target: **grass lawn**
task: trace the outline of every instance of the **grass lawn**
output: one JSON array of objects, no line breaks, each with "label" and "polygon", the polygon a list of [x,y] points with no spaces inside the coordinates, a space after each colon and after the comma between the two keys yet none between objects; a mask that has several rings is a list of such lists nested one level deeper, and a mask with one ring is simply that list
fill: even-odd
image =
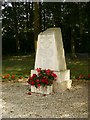
[{"label": "grass lawn", "polygon": [[34,55],[30,55],[28,56],[13,56],[3,57],[2,60],[2,75],[4,76],[8,74],[13,75],[15,75],[15,78],[22,76],[24,77],[28,77],[30,74],[30,70],[34,68],[34,59],[35,59]]},{"label": "grass lawn", "polygon": [[[32,55],[24,56],[7,56],[2,58],[2,75],[4,76],[8,74],[13,75],[15,75],[15,78],[17,78],[21,76],[26,77],[28,77],[30,74],[30,70],[33,69],[34,69],[35,56],[33,53]],[[90,72],[89,67],[90,69],[89,63],[88,63],[90,59],[89,58],[87,59],[82,58],[84,59],[75,59],[73,60],[69,58],[66,58],[67,68],[70,69],[71,75],[71,79],[75,79],[76,78],[81,74],[84,74],[82,75],[87,76],[87,74],[90,74]]]},{"label": "grass lawn", "polygon": [[79,75],[83,74],[81,75],[85,76],[86,79],[87,75],[90,75],[90,68],[89,70],[90,66],[89,61],[90,59],[88,58],[84,58],[80,59],[82,58],[74,59],[75,60],[67,58],[66,57],[67,67],[69,70],[70,68],[71,78],[72,79],[79,77]]}]

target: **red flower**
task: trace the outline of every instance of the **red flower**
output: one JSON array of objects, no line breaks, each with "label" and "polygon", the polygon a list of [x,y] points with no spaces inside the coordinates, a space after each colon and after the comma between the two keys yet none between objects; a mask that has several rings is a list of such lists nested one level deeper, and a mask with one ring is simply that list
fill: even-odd
[{"label": "red flower", "polygon": [[36,79],[37,84],[39,81],[39,79]]},{"label": "red flower", "polygon": [[38,75],[34,74],[33,73],[33,77],[36,77]]},{"label": "red flower", "polygon": [[8,77],[10,77],[10,74],[7,74]]},{"label": "red flower", "polygon": [[3,77],[5,78],[5,79],[9,77],[7,75]]},{"label": "red flower", "polygon": [[56,78],[58,76],[54,73],[51,74],[51,75]]},{"label": "red flower", "polygon": [[32,80],[31,85],[35,85],[35,82],[33,81]]},{"label": "red flower", "polygon": [[45,81],[45,79],[40,80],[44,83]]},{"label": "red flower", "polygon": [[90,74],[88,74],[88,78],[90,78]]},{"label": "red flower", "polygon": [[41,68],[37,68],[36,71],[39,72],[41,71]]},{"label": "red flower", "polygon": [[29,77],[28,82],[27,80],[28,84],[31,84],[32,77]]},{"label": "red flower", "polygon": [[45,79],[46,79],[46,76],[42,77]]},{"label": "red flower", "polygon": [[13,75],[10,77],[13,79],[16,77]]},{"label": "red flower", "polygon": [[40,73],[38,73],[38,76],[42,76],[42,74]]},{"label": "red flower", "polygon": [[42,85],[38,84],[38,88],[39,87]]},{"label": "red flower", "polygon": [[32,80],[32,76],[31,78],[30,76],[28,80]]},{"label": "red flower", "polygon": [[81,73],[79,76],[80,79],[84,78],[84,77]]},{"label": "red flower", "polygon": [[79,80],[79,77],[76,79]]},{"label": "red flower", "polygon": [[33,79],[33,78],[37,77],[36,73],[35,75],[34,73],[31,78]]},{"label": "red flower", "polygon": [[46,69],[46,73],[49,75],[51,71],[50,70],[49,68],[47,71]]},{"label": "red flower", "polygon": [[21,79],[22,79],[22,76],[18,77]]},{"label": "red flower", "polygon": [[49,84],[48,80],[46,79],[45,78],[45,83],[48,84]]}]

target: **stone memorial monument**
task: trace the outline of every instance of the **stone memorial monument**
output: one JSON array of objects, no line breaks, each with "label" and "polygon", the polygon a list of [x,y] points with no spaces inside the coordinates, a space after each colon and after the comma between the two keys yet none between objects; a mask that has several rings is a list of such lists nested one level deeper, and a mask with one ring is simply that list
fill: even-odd
[{"label": "stone memorial monument", "polygon": [[[70,80],[70,70],[67,69],[65,58],[64,50],[63,45],[62,36],[60,28],[50,28],[46,30],[47,31],[42,32],[38,35],[37,50],[36,52],[35,67],[34,69],[39,68],[46,69],[50,69],[54,71],[57,75],[57,81],[54,82],[53,87],[53,91],[55,92],[59,92],[63,91],[67,89],[70,89],[71,87],[72,80]],[[31,70],[31,75],[37,72],[36,71],[36,70]]]}]

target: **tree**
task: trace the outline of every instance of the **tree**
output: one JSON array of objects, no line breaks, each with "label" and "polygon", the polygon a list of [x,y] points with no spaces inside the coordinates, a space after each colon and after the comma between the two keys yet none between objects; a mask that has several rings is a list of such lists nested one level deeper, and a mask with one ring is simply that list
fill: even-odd
[{"label": "tree", "polygon": [[36,48],[37,44],[36,46],[37,42],[37,39],[38,35],[41,31],[41,13],[40,9],[41,3],[37,2],[34,2],[34,11],[33,9],[34,15],[34,19],[33,23],[34,31],[34,36],[35,46],[35,50]]},{"label": "tree", "polygon": [[18,28],[19,30],[18,25],[18,18],[17,13],[18,15],[17,10],[17,6],[16,2],[12,2],[12,8],[14,16],[12,17],[14,17],[13,21],[14,19],[13,24],[15,29],[16,37],[15,35],[16,43],[16,50],[18,54],[20,50],[20,44],[19,37],[19,33]]},{"label": "tree", "polygon": [[46,2],[43,3],[39,2],[3,2],[2,6],[4,6],[2,12],[2,16],[3,20],[2,29],[3,48],[3,52],[11,53],[21,52],[25,53],[25,51],[31,53],[29,52],[34,52],[34,42],[36,43],[38,35],[40,32],[46,30],[47,28],[54,27],[60,27],[62,32],[63,40],[66,54],[67,53],[71,53],[72,57],[76,57],[76,53],[79,52],[88,52],[89,44],[89,34],[88,36],[89,30],[89,21],[90,17],[89,16],[90,6],[90,2],[88,3],[74,3],[58,2],[60,3],[54,2],[50,2],[52,3]]},{"label": "tree", "polygon": [[[3,50],[4,48],[3,52],[5,51],[9,53],[27,52],[31,53],[29,52],[34,52],[34,45],[33,45],[34,43],[33,36],[34,38],[33,33],[33,24],[32,26],[33,18],[33,10],[32,3],[30,2],[26,3],[22,2],[18,3],[19,2],[10,2],[12,3],[5,2],[7,3],[3,3],[4,9],[2,10],[3,22],[3,26],[2,24],[3,32],[2,30],[3,36],[2,34],[3,42]],[[29,43],[31,44],[28,44]]]}]

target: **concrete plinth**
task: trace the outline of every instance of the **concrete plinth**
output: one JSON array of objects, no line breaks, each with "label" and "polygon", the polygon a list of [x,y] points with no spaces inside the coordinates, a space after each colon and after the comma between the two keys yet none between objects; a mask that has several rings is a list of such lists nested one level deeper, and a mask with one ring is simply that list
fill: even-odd
[{"label": "concrete plinth", "polygon": [[66,90],[71,88],[72,80],[66,80],[59,82],[55,81],[53,84],[53,91],[56,92],[62,92]]}]

